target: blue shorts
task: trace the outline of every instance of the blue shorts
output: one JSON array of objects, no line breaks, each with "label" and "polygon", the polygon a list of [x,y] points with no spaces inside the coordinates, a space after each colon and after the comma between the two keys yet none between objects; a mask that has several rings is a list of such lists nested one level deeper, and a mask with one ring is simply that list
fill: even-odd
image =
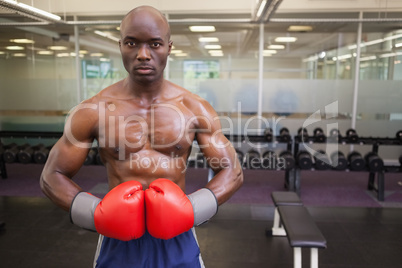
[{"label": "blue shorts", "polygon": [[133,267],[137,268],[173,268],[177,267],[184,268],[200,268],[204,267],[194,229],[193,228],[187,232],[168,240],[157,239],[153,237],[147,232],[140,238],[126,242],[102,236],[100,236],[94,263],[94,267],[103,268],[129,268]]}]

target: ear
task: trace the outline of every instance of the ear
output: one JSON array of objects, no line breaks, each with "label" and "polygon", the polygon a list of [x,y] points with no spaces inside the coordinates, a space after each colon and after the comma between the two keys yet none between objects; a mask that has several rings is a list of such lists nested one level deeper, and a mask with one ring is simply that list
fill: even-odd
[{"label": "ear", "polygon": [[170,40],[168,44],[169,49],[168,50],[168,55],[172,54],[171,53],[171,50],[173,45],[173,41]]}]

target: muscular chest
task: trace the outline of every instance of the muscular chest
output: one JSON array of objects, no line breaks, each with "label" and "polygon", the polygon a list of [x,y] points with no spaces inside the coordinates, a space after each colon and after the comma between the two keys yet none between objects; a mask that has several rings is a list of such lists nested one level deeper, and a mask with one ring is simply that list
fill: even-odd
[{"label": "muscular chest", "polygon": [[195,120],[189,110],[180,103],[169,103],[152,105],[145,108],[138,105],[132,104],[131,105],[114,103],[106,103],[104,111],[99,121],[99,132],[98,137],[99,145],[107,149],[119,151],[124,150],[125,155],[145,149],[154,150],[169,155],[178,156],[187,152],[191,145],[194,138],[194,126]]}]

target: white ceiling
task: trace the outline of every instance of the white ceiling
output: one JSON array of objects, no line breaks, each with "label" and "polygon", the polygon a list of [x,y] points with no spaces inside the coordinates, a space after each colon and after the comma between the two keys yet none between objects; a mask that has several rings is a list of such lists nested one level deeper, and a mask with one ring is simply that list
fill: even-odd
[{"label": "white ceiling", "polygon": [[[195,14],[228,14],[239,13],[252,14],[256,7],[258,0],[244,0],[240,1],[228,0],[205,0],[201,1],[187,0],[119,0],[115,1],[105,0],[22,0],[18,1],[53,13],[70,15],[74,14],[79,15],[119,15],[127,13],[131,9],[140,5],[150,5],[170,14],[184,14],[188,13]],[[283,0],[278,9],[277,13],[332,12],[343,12],[374,11],[389,12],[402,11],[402,0]]]}]

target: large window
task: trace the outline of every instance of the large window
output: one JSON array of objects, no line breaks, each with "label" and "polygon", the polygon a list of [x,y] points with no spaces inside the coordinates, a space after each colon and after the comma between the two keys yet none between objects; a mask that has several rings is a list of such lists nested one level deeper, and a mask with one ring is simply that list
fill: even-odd
[{"label": "large window", "polygon": [[[358,12],[325,14],[327,18],[338,18],[346,21],[305,23],[306,29],[291,30],[290,26],[299,25],[294,19],[307,19],[319,16],[313,13],[276,14],[265,26],[261,37],[259,23],[244,22],[251,14],[168,14],[172,32],[173,48],[166,71],[167,78],[208,100],[221,116],[233,119],[240,125],[239,130],[260,112],[267,122],[279,117],[286,118],[281,123],[294,133],[311,114],[337,101],[339,116],[330,120],[337,120],[344,132],[351,124],[357,51],[358,23],[346,20],[358,18]],[[29,25],[30,20],[14,14],[9,14],[1,18],[0,22],[14,22],[14,26],[0,27],[1,42],[0,47],[0,103],[1,129],[10,126],[7,122],[16,122],[16,117],[23,124],[33,122],[32,117],[49,122],[50,115],[56,122],[63,122],[66,112],[82,100],[92,96],[104,88],[124,78],[127,74],[121,62],[118,44],[119,35],[118,22],[123,16],[102,16],[103,23],[90,23],[94,18],[82,16],[66,17],[67,21],[82,22],[77,24]],[[371,134],[381,136],[392,135],[397,127],[402,129],[400,115],[401,111],[402,49],[402,30],[400,22],[363,23],[359,68],[359,92],[357,106],[358,131],[363,135]],[[214,32],[193,32],[188,28],[195,25],[214,25]],[[388,12],[388,18],[398,18],[400,14]],[[252,120],[252,128],[265,127],[266,124],[259,125]],[[262,59],[260,55],[260,37],[263,43]],[[283,37],[292,37],[293,41],[283,41]],[[274,20],[294,17],[290,20]],[[260,74],[260,62],[262,67],[262,78]],[[365,18],[376,16],[365,14]],[[259,101],[263,106],[259,112]]]}]

